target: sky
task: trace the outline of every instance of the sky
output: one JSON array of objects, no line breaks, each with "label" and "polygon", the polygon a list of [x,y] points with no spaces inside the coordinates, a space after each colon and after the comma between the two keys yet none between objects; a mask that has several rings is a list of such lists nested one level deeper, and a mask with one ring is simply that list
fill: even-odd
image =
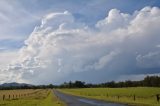
[{"label": "sky", "polygon": [[80,80],[89,83],[98,83],[110,81],[139,80],[143,79],[146,75],[160,75],[160,29],[160,0],[0,0],[0,79],[0,83],[11,82],[15,82],[35,84],[59,84],[68,81]]}]

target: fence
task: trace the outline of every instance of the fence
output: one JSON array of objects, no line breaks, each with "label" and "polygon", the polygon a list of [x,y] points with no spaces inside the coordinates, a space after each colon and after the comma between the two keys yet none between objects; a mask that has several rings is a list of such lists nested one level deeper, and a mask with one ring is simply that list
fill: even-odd
[{"label": "fence", "polygon": [[[155,95],[148,97],[148,98],[155,98],[156,101],[159,102],[160,101],[160,94]],[[129,98],[133,98],[133,101],[136,101],[136,99],[143,98],[145,99],[145,97],[140,97],[138,96],[136,97],[136,95],[131,96]],[[127,97],[127,96],[119,96],[118,94],[117,99],[119,99],[124,97]],[[147,97],[146,98],[147,98]]]},{"label": "fence", "polygon": [[41,91],[42,90],[36,90],[36,91],[24,93],[20,93],[16,92],[16,93],[11,92],[9,93],[8,91],[5,95],[5,93],[0,95],[0,100],[4,100],[2,101],[7,100],[13,100],[25,98],[32,96],[37,93]]},{"label": "fence", "polygon": [[92,96],[90,97],[95,96],[101,96],[103,99],[103,97],[112,99],[116,99],[120,100],[124,98],[127,98],[133,101],[137,101],[141,99],[151,99],[155,101],[160,102],[160,94],[152,95],[147,97],[143,97],[137,96],[134,94],[129,96],[121,95],[117,95],[115,96],[107,94],[96,94],[84,93],[80,93],[80,95],[88,96]]}]

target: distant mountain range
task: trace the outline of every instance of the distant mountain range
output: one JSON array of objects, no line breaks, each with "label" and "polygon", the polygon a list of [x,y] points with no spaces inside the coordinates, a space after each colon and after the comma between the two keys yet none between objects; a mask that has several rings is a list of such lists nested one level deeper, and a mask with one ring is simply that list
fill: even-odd
[{"label": "distant mountain range", "polygon": [[17,87],[28,86],[32,86],[34,85],[23,83],[19,83],[14,82],[10,83],[5,83],[0,85],[0,87]]}]

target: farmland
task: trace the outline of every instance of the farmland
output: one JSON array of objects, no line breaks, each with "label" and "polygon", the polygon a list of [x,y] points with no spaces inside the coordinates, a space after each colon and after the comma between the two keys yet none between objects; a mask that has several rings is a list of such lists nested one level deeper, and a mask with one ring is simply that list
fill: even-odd
[{"label": "farmland", "polygon": [[92,88],[70,89],[60,89],[61,92],[70,94],[84,97],[88,98],[92,98],[97,99],[108,101],[121,103],[132,104],[139,106],[160,106],[160,100],[158,103],[156,95],[159,94],[160,94],[160,88],[144,87],[133,87],[131,88]]},{"label": "farmland", "polygon": [[35,90],[29,89],[31,90],[0,90],[0,106],[62,106],[63,104],[62,102],[58,100],[56,96],[54,95],[52,90],[46,89],[45,90],[39,89]]}]

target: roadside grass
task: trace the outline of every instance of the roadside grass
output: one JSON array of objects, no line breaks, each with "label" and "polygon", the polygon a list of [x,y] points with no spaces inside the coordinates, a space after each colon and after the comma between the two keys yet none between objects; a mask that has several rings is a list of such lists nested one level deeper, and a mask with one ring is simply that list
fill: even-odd
[{"label": "roadside grass", "polygon": [[65,106],[65,103],[64,102],[59,100],[54,94],[53,90],[52,90],[48,97],[49,98],[47,98],[39,105],[37,106]]},{"label": "roadside grass", "polygon": [[129,88],[90,88],[72,89],[59,89],[59,91],[70,94],[84,97],[89,98],[98,99],[107,101],[111,102],[115,102],[127,104],[139,106],[160,106],[160,101],[158,102],[156,98],[156,94],[160,94],[160,88],[148,87],[133,87]]},{"label": "roadside grass", "polygon": [[[0,91],[0,97],[2,97],[3,99],[2,93],[6,95],[6,99],[3,100],[2,98],[0,101],[0,106],[64,106],[64,103],[62,102],[54,95],[53,90],[45,89],[47,90],[38,89],[40,90],[26,90],[28,91],[24,90],[6,90]],[[26,94],[24,97],[24,95],[20,97],[17,96],[17,99],[16,96],[14,96],[14,98],[13,99],[13,95],[15,95],[22,93],[22,92]],[[10,99],[8,98],[12,93],[12,99],[10,96]],[[30,92],[30,94],[27,93]]]}]

